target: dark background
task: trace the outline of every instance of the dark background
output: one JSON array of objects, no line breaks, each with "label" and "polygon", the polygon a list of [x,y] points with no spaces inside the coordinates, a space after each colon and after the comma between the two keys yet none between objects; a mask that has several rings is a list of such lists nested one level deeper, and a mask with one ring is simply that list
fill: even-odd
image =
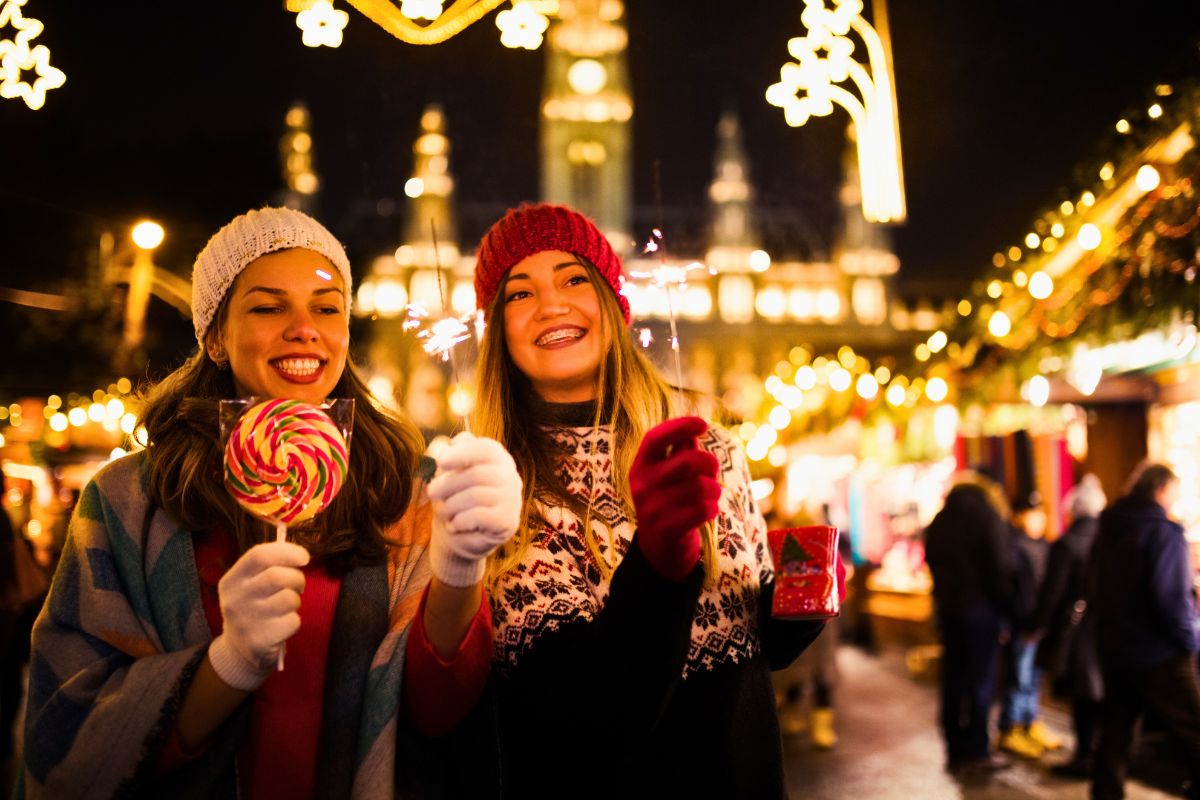
[{"label": "dark background", "polygon": [[[504,49],[492,14],[444,44],[422,48],[397,41],[352,8],[343,47],[307,49],[281,0],[250,0],[204,4],[28,0],[22,12],[46,24],[39,39],[68,78],[35,113],[16,100],[0,101],[0,218],[5,239],[0,258],[0,286],[56,292],[87,287],[101,230],[119,231],[143,215],[162,221],[169,234],[155,261],[185,275],[207,236],[236,213],[274,200],[281,183],[277,148],[286,109],[295,100],[305,100],[312,115],[316,168],[323,182],[318,215],[346,242],[359,276],[373,255],[390,252],[399,241],[412,144],[425,103],[440,102],[446,111],[464,250],[504,208],[538,195],[538,109],[542,84],[543,52]],[[909,218],[895,233],[902,294],[958,292],[989,267],[992,252],[1019,242],[1037,213],[1086,187],[1078,178],[1113,156],[1116,119],[1143,120],[1156,83],[1197,75],[1200,16],[1195,0],[1138,3],[894,0],[889,3]],[[740,113],[759,204],[775,218],[793,216],[811,251],[827,250],[835,222],[844,111],[793,130],[762,96],[787,59],[787,38],[802,34],[800,1],[629,0],[626,7],[635,112],[633,131],[638,221],[653,216],[653,163],[659,161],[666,216],[703,214],[718,117],[725,108]],[[56,357],[60,367],[79,353],[86,328],[46,355],[61,316],[0,303],[1,332],[10,342],[0,387],[14,389]],[[151,326],[160,320],[186,348],[188,327],[171,309],[152,308]]]}]

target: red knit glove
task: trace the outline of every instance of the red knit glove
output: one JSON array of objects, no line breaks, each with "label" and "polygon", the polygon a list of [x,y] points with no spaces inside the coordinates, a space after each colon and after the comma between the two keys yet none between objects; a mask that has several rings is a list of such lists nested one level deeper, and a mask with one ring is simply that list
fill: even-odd
[{"label": "red knit glove", "polygon": [[630,471],[631,494],[637,517],[637,542],[646,559],[665,578],[682,581],[694,568],[700,557],[700,540],[698,526],[717,517],[721,488],[717,480],[719,466],[715,456],[699,448],[697,438],[707,430],[707,422],[697,417],[683,417],[665,421],[646,432]]}]

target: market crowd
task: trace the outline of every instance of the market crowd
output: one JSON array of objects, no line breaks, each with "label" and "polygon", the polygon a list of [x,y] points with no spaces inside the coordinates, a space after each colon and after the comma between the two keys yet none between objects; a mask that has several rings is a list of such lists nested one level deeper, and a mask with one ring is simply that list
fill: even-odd
[{"label": "market crowd", "polygon": [[[1182,527],[1170,517],[1180,481],[1166,465],[1144,462],[1130,477],[1125,492],[1109,505],[1097,477],[1088,473],[1064,498],[1070,524],[1052,544],[1046,543],[1047,515],[1040,496],[1030,491],[1010,502],[998,483],[977,472],[965,476],[948,491],[944,506],[925,531],[926,558],[932,577],[937,620],[943,643],[940,722],[947,750],[947,769],[959,774],[983,773],[1008,767],[1014,758],[1037,759],[1066,745],[1040,719],[1040,696],[1045,688],[1069,701],[1074,731],[1072,757],[1051,767],[1059,775],[1089,781],[1093,799],[1122,798],[1138,726],[1147,716],[1178,744],[1190,780],[1185,789],[1188,797],[1200,797],[1200,619],[1197,615],[1196,574]],[[988,722],[994,702],[1000,703],[999,730],[993,733]]]}]

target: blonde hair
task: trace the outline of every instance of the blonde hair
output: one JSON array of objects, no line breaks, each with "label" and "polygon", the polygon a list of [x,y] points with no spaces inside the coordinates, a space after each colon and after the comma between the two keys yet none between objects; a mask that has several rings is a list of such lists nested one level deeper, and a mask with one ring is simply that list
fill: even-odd
[{"label": "blonde hair", "polygon": [[973,487],[981,492],[993,509],[1001,519],[1007,522],[1012,519],[1012,510],[1004,491],[998,482],[980,472],[968,469],[957,472],[951,478],[951,488],[948,493],[966,487]]},{"label": "blonde hair", "polygon": [[[604,559],[591,523],[592,507],[568,491],[558,476],[546,420],[531,412],[540,404],[531,383],[511,359],[504,336],[504,295],[503,284],[487,310],[488,322],[482,344],[476,379],[477,400],[472,417],[472,432],[498,440],[511,452],[524,484],[523,517],[516,535],[492,557],[489,569],[489,586],[495,591],[498,579],[521,562],[541,525],[547,524],[540,507],[564,506],[583,521],[585,544],[605,579],[610,577],[615,566]],[[593,419],[593,431],[603,424],[612,426],[611,479],[627,518],[636,523],[628,475],[641,440],[648,429],[680,412],[677,391],[665,381],[627,333],[619,304],[595,266],[577,254],[597,294],[601,311],[601,332],[611,335],[611,346],[602,352],[597,377],[596,410]],[[718,573],[714,525],[707,523],[701,530],[701,546],[706,582],[712,585]]]}]

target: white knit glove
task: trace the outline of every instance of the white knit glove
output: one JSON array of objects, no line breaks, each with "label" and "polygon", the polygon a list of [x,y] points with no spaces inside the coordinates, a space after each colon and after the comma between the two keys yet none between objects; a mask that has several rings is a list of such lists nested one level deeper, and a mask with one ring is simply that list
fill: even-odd
[{"label": "white knit glove", "polygon": [[488,556],[512,537],[520,524],[522,501],[522,483],[512,457],[498,441],[462,432],[457,435],[439,456],[437,474],[428,485],[428,494],[434,503],[434,517],[430,551],[431,570],[444,584],[457,587],[467,587],[479,582],[483,577]]},{"label": "white knit glove", "polygon": [[249,691],[259,688],[275,668],[277,659],[286,641],[298,631],[301,623],[298,611],[306,579],[300,569],[309,562],[309,554],[302,546],[288,542],[273,542],[254,546],[241,556],[218,583],[219,602],[223,618],[223,632],[209,645],[208,656],[214,670],[223,681],[233,688]]}]

